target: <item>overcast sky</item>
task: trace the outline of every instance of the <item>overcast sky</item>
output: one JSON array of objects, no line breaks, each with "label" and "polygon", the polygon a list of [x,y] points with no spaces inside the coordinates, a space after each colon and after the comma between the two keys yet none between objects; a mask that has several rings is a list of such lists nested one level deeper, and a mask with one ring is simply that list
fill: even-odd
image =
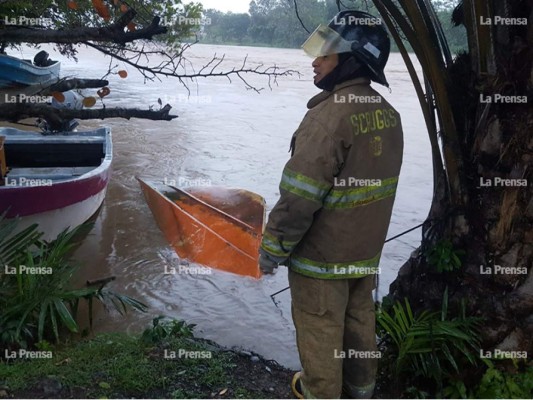
[{"label": "overcast sky", "polygon": [[213,8],[221,11],[226,12],[230,11],[234,13],[246,13],[248,12],[250,0],[196,0],[203,4],[205,9]]}]

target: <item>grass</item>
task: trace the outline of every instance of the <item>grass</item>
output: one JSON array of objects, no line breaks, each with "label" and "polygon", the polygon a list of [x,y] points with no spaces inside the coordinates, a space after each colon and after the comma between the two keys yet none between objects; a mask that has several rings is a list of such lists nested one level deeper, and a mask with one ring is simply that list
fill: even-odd
[{"label": "grass", "polygon": [[[206,398],[218,397],[259,398],[267,397],[284,398],[288,396],[291,372],[267,361],[254,362],[249,358],[194,338],[193,325],[159,316],[153,319],[152,326],[134,337],[123,333],[101,335],[72,343],[73,333],[79,333],[76,317],[80,301],[88,301],[89,322],[92,322],[92,306],[94,299],[112,305],[123,314],[129,306],[145,312],[147,306],[134,299],[106,290],[104,282],[80,289],[69,288],[74,269],[67,260],[78,230],[62,233],[55,241],[48,243],[41,241],[35,225],[13,236],[17,221],[4,219],[0,214],[0,266],[7,265],[12,273],[0,273],[0,397],[31,398]],[[41,351],[46,357],[25,358],[21,354],[26,351],[32,352]],[[26,267],[33,267],[46,272],[24,273]]]},{"label": "grass", "polygon": [[[53,349],[53,357],[48,359],[18,360],[0,363],[0,386],[6,387],[11,394],[33,397],[35,389],[44,378],[50,378],[61,382],[61,386],[72,393],[88,398],[124,398],[128,397],[167,398],[199,398],[214,397],[221,393],[238,398],[264,398],[264,393],[239,386],[232,373],[241,357],[232,352],[217,350],[189,338],[170,338],[154,346],[144,342],[137,336],[116,333],[100,335],[92,339]],[[186,351],[209,352],[212,358],[202,358],[196,359],[183,357],[170,360],[165,357],[165,349],[169,355],[172,350],[177,354],[179,349]]]}]

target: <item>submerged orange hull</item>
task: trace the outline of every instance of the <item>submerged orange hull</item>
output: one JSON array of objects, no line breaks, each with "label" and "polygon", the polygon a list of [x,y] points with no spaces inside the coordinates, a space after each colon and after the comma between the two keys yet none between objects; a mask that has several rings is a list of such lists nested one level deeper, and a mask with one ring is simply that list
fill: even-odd
[{"label": "submerged orange hull", "polygon": [[261,196],[241,189],[232,189],[220,187],[209,187],[181,189],[138,178],[147,202],[160,228],[169,242],[180,257],[196,263],[241,275],[259,278],[261,274],[258,264],[258,253],[262,235],[265,211],[265,202]]}]

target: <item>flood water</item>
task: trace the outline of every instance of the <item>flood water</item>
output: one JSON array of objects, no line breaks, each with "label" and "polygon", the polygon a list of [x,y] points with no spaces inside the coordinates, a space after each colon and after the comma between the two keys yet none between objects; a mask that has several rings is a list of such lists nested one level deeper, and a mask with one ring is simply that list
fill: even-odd
[{"label": "flood water", "polygon": [[[240,66],[247,55],[250,67],[275,65],[300,71],[302,76],[280,78],[270,91],[266,77],[250,75],[244,76],[253,86],[266,88],[259,94],[246,88],[239,78],[211,78],[189,83],[190,93],[175,79],[144,83],[142,76],[129,67],[118,63],[119,68],[129,71],[129,78],[122,80],[116,75],[110,77],[111,94],[106,100],[106,106],[159,107],[157,100],[171,104],[179,117],[171,122],[140,120],[114,120],[82,122],[80,129],[106,125],[112,128],[114,149],[113,172],[106,199],[92,231],[74,256],[83,267],[81,280],[112,276],[117,277],[108,287],[139,299],[151,307],[146,314],[133,312],[124,317],[100,311],[95,320],[95,331],[121,331],[138,332],[147,327],[156,315],[165,315],[197,324],[195,334],[227,346],[251,350],[291,368],[299,367],[294,330],[290,315],[290,293],[286,291],[277,296],[278,306],[274,305],[269,295],[287,286],[287,271],[282,267],[275,276],[256,280],[214,271],[212,275],[165,275],[165,269],[180,262],[156,225],[135,178],[139,176],[160,180],[189,181],[249,189],[264,196],[270,211],[279,196],[278,186],[282,169],[289,156],[288,150],[290,138],[306,111],[306,102],[319,91],[312,83],[311,59],[300,50],[200,45],[189,50],[187,71],[197,70],[214,55],[226,55],[220,71]],[[386,72],[393,92],[375,84],[376,89],[394,105],[402,116],[405,138],[404,161],[389,236],[393,236],[423,222],[428,212],[432,193],[431,160],[427,135],[420,107],[408,74],[399,54],[392,54]],[[379,296],[386,294],[400,267],[420,242],[420,229],[386,245],[382,257]],[[110,61],[92,50],[81,49],[78,64],[68,60],[63,62],[61,74],[89,78],[100,78],[107,70]]]}]

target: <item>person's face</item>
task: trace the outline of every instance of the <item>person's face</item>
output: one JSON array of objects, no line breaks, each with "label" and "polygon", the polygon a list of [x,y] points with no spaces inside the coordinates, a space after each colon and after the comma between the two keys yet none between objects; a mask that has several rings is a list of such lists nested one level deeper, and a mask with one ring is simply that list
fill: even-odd
[{"label": "person's face", "polygon": [[318,57],[314,60],[312,64],[313,68],[313,72],[315,73],[314,79],[314,83],[316,84],[332,71],[338,64],[339,59],[337,54],[330,55]]}]

